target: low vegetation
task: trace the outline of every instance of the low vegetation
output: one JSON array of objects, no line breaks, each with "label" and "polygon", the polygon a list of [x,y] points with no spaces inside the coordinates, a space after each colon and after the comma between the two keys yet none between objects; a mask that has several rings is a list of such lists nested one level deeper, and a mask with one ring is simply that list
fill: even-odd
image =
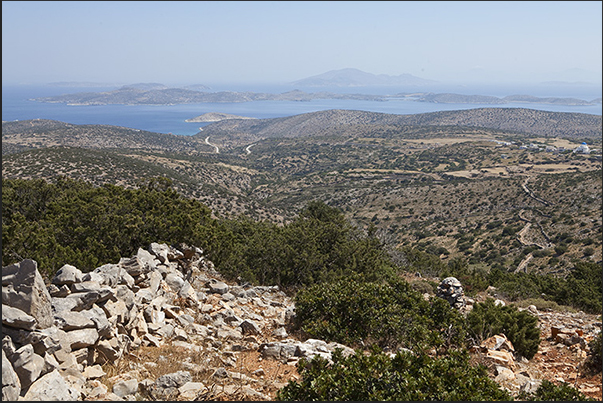
[{"label": "low vegetation", "polygon": [[[538,349],[540,334],[534,318],[516,306],[600,313],[603,307],[601,262],[601,160],[597,157],[516,147],[528,138],[544,147],[561,139],[542,138],[507,127],[460,126],[455,113],[412,117],[417,121],[401,123],[380,114],[328,112],[269,121],[225,121],[212,126],[212,141],[223,147],[218,155],[201,140],[106,126],[80,126],[44,120],[3,123],[2,259],[4,266],[27,258],[34,259],[47,280],[64,264],[72,264],[85,272],[133,253],[152,242],[199,246],[227,280],[279,286],[296,299],[296,331],[303,335],[351,345],[363,353],[348,357],[335,355],[332,364],[318,358],[299,365],[301,381],[288,384],[278,396],[284,400],[507,400],[511,397],[488,378],[484,367],[469,365],[467,348],[494,334],[505,333],[521,356],[532,358]],[[434,293],[437,278],[458,277],[469,297],[490,293],[511,303],[500,307],[491,298],[476,304],[468,315],[461,315],[443,299],[423,297]],[[526,400],[583,400],[573,387],[544,383],[535,394],[520,397]],[[601,334],[590,345],[592,352],[584,366],[595,372],[601,370]],[[600,135],[600,119],[592,122],[582,116],[555,114],[573,124],[584,125]],[[488,107],[475,113],[484,122],[494,118]],[[303,124],[312,133],[300,137],[296,128]],[[434,118],[439,126],[425,125]]]}]

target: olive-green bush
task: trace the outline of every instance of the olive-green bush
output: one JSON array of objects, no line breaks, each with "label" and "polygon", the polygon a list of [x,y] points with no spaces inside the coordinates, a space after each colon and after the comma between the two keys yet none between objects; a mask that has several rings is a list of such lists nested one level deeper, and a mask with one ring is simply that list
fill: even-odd
[{"label": "olive-green bush", "polygon": [[586,396],[570,385],[566,383],[556,385],[548,380],[544,379],[538,389],[532,394],[521,393],[517,396],[517,400],[536,401],[595,401],[595,399]]},{"label": "olive-green bush", "polygon": [[516,352],[529,360],[537,353],[540,342],[540,330],[538,327],[538,318],[525,311],[519,311],[516,307],[508,305],[496,305],[492,298],[488,298],[485,302],[474,304],[473,309],[467,314],[467,330],[469,337],[472,337],[474,343],[478,344],[485,339],[494,335],[502,333],[510,340],[514,347]]},{"label": "olive-green bush", "polygon": [[278,392],[277,399],[288,401],[427,401],[481,401],[512,400],[511,396],[489,378],[485,366],[470,366],[467,351],[456,351],[443,358],[432,358],[426,355],[400,352],[392,358],[376,349],[367,355],[359,352],[344,359],[339,349],[332,356],[332,364],[317,355],[312,361],[301,360],[297,367],[302,379],[298,382],[291,381]]},{"label": "olive-green bush", "polygon": [[424,300],[422,294],[416,291],[405,281],[396,277],[380,282],[365,281],[362,275],[353,275],[333,282],[318,284],[298,292],[295,298],[297,323],[302,330],[313,337],[350,345],[375,345],[394,348],[400,346],[412,349],[420,349],[437,346],[453,347],[464,345],[465,334],[463,317],[444,300],[439,298],[434,298],[429,301]]}]

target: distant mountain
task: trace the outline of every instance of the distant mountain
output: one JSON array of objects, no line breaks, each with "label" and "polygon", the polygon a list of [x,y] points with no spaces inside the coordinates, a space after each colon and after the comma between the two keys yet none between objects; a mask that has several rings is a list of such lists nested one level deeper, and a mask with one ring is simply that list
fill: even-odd
[{"label": "distant mountain", "polygon": [[123,86],[121,89],[134,89],[146,91],[155,90],[160,90],[169,89],[166,85],[158,83],[135,83],[137,84],[132,84]]},{"label": "distant mountain", "polygon": [[188,90],[197,91],[203,91],[210,90],[211,88],[211,87],[201,84],[194,84],[192,85],[188,85],[181,88],[183,88]]},{"label": "distant mountain", "polygon": [[318,75],[296,81],[290,84],[299,86],[318,87],[352,87],[375,86],[417,86],[434,84],[438,82],[417,77],[410,74],[403,74],[396,76],[392,76],[384,74],[376,75],[352,68],[344,68],[346,69],[334,70]]},{"label": "distant mountain", "polygon": [[54,82],[46,84],[52,87],[86,87],[90,88],[99,87],[118,87],[120,84],[110,83],[87,82],[72,81],[67,82]]}]

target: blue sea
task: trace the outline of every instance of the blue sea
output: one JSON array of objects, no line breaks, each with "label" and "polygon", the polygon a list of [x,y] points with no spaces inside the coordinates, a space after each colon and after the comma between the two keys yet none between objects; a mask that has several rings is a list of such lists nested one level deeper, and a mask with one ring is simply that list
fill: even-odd
[{"label": "blue sea", "polygon": [[[572,112],[602,115],[602,104],[587,106],[572,106],[529,103],[514,103],[498,105],[472,104],[443,104],[420,102],[407,99],[392,99],[384,101],[336,100],[328,99],[305,102],[285,101],[258,101],[239,103],[212,103],[169,105],[121,105],[75,106],[37,102],[30,99],[34,98],[80,92],[97,92],[114,90],[119,87],[62,87],[46,85],[2,85],[2,121],[37,119],[51,119],[76,124],[103,124],[121,126],[155,132],[189,136],[198,133],[200,128],[208,123],[188,123],[184,120],[209,112],[218,112],[257,118],[271,118],[291,116],[311,112],[334,109],[358,110],[396,114],[414,114],[447,110],[460,110],[487,107],[518,107],[559,112]],[[549,87],[535,86],[531,88],[518,88],[482,87],[478,88],[456,87],[431,89],[431,92],[446,92],[503,97],[507,95],[522,94],[540,97],[570,97],[590,101],[601,96],[601,87]],[[213,88],[209,91],[248,91],[274,93],[280,93],[296,89],[308,92],[330,91],[330,92],[376,94],[394,94],[411,91],[402,89],[364,88],[324,88],[316,89],[279,86],[247,87],[239,86],[230,88]]]}]

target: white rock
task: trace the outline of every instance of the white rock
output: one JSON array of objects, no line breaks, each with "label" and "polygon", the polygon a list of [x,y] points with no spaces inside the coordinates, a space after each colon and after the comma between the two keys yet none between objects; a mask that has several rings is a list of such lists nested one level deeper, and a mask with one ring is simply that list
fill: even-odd
[{"label": "white rock", "polygon": [[32,384],[23,398],[23,400],[32,401],[70,401],[79,400],[80,396],[80,392],[75,388],[71,387],[59,373],[56,369],[38,379],[37,381]]}]

